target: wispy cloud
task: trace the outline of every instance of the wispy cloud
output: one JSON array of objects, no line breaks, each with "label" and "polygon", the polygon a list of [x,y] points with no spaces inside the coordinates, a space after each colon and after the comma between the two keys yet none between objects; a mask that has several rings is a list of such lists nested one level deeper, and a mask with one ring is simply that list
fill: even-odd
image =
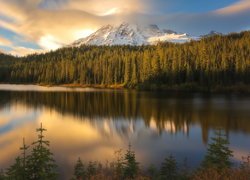
[{"label": "wispy cloud", "polygon": [[[29,48],[17,45],[15,43],[8,39],[0,36],[0,46],[3,47],[7,48],[9,50],[7,51],[2,48],[0,50],[0,54],[1,52],[4,53],[11,54],[17,56],[24,56],[29,54],[40,53],[46,52],[46,51],[41,49],[37,49]],[[15,40],[19,41],[20,40],[19,37],[14,37],[14,41]]]},{"label": "wispy cloud", "polygon": [[0,46],[11,46],[12,44],[13,43],[9,40],[5,38],[0,36]]},{"label": "wispy cloud", "polygon": [[17,46],[18,47],[12,47],[12,50],[8,52],[11,54],[17,56],[25,56],[31,54],[40,53],[47,52],[44,50],[39,49],[41,50],[39,50],[25,47],[21,47]]},{"label": "wispy cloud", "polygon": [[[1,14],[11,19],[10,21],[2,20],[0,18],[0,27],[2,27],[12,31],[26,38],[31,41],[35,41],[42,49],[55,49],[71,42],[85,35],[85,36],[92,32],[104,24],[117,22],[122,13],[126,13],[137,11],[143,9],[140,4],[140,1],[136,0],[119,0],[121,1],[110,0],[105,2],[98,0],[87,0],[83,1],[79,0],[69,1],[65,1],[61,0],[57,1],[56,6],[54,1],[30,0],[10,0],[11,1],[0,0],[1,9],[0,15]],[[51,4],[53,4],[54,9],[50,9]]]},{"label": "wispy cloud", "polygon": [[222,8],[219,9],[215,11],[216,13],[224,15],[228,15],[240,13],[248,11],[250,11],[250,0],[239,0],[241,1],[232,4],[226,7]]},{"label": "wispy cloud", "polygon": [[146,11],[148,8],[148,4],[144,2],[141,0],[118,0],[120,1],[114,0],[108,0],[104,1],[98,0],[72,0],[64,7],[67,9],[76,9],[87,12],[92,14],[99,15],[104,15],[108,12],[112,10],[116,9],[116,12],[123,13],[132,13],[136,12],[139,13],[146,12]]},{"label": "wispy cloud", "polygon": [[[15,33],[25,41],[37,44],[41,48],[37,51],[56,49],[72,42],[77,39],[88,35],[103,25],[118,23],[122,21],[128,21],[144,23],[152,23],[157,24],[164,28],[169,28],[181,32],[185,32],[195,34],[201,34],[212,30],[216,30],[226,32],[242,30],[250,25],[250,0],[230,1],[231,4],[225,6],[225,1],[223,0],[223,5],[217,6],[217,9],[200,11],[188,12],[193,9],[188,7],[188,11],[185,11],[184,6],[190,6],[195,5],[195,0],[191,0],[187,2],[183,0],[178,0],[175,2],[169,0],[105,0],[32,0],[0,0],[0,27],[4,28]],[[32,47],[18,44],[12,39],[12,53],[25,53],[31,51]],[[175,3],[183,8],[178,13],[173,11],[163,10],[174,6]],[[206,4],[199,1],[200,5],[208,4],[216,1],[206,0]]]}]

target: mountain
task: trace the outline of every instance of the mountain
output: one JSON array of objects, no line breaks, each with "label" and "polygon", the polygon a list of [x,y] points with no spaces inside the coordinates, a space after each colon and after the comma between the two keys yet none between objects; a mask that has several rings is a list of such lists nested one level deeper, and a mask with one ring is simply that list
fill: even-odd
[{"label": "mountain", "polygon": [[165,33],[172,34],[177,34],[177,32],[172,30],[167,29],[163,29],[164,34]]},{"label": "mountain", "polygon": [[179,34],[174,31],[170,30],[162,30],[156,25],[141,25],[125,23],[123,23],[117,26],[109,25],[107,25],[102,27],[98,30],[92,34],[87,37],[83,38],[80,39],[72,43],[70,46],[79,46],[84,44],[89,45],[142,45],[155,44],[159,42],[167,42],[182,43],[190,41],[192,39],[197,39],[194,37],[192,37],[184,33],[185,34]]},{"label": "mountain", "polygon": [[216,35],[224,35],[221,33],[213,30],[211,31],[207,34],[200,37],[210,37]]}]

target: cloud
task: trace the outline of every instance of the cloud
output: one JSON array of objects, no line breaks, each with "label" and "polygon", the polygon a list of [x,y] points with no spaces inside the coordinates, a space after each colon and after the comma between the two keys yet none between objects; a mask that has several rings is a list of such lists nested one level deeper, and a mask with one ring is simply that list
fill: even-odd
[{"label": "cloud", "polygon": [[0,36],[0,46],[11,46],[12,44],[13,43],[9,40],[5,38]]},{"label": "cloud", "polygon": [[[23,0],[22,2],[18,0],[8,0],[10,1],[0,0],[1,11],[0,13],[10,19],[8,22],[6,19],[0,19],[0,27],[2,27],[12,31],[22,36],[28,40],[35,42],[43,49],[55,49],[70,43],[77,39],[88,35],[103,25],[109,23],[114,23],[120,21],[123,13],[127,14],[131,12],[142,10],[140,0],[119,0],[121,1],[109,0],[104,2],[99,0],[84,0],[86,1],[76,0],[67,1],[61,0],[54,1],[34,0]],[[53,9],[49,8],[53,5]]]},{"label": "cloud", "polygon": [[83,11],[97,15],[104,15],[111,14],[107,12],[113,11],[113,13],[126,13],[126,14],[131,13],[137,12],[137,13],[141,12],[141,13],[146,11],[148,9],[147,7],[147,3],[146,3],[141,0],[118,0],[120,1],[114,0],[104,0],[106,1],[100,0],[83,0],[85,1],[79,0],[72,0],[71,2],[70,0],[66,7],[68,9],[75,9]]},{"label": "cloud", "polygon": [[[20,35],[25,37],[29,40],[37,42],[40,46],[44,48],[44,44],[39,44],[41,42],[41,38],[52,36],[53,41],[57,41],[61,46],[74,40],[73,34],[80,29],[84,29],[90,26],[91,27],[95,28],[99,27],[100,21],[98,18],[90,14],[83,12],[79,12],[70,10],[56,11],[46,10],[40,11],[42,10],[38,10],[26,16],[25,20],[12,23],[13,22],[8,22],[0,21],[0,26],[10,30]],[[50,48],[49,46],[46,48]]]},{"label": "cloud", "polygon": [[[158,24],[162,28],[172,29],[181,32],[185,32],[193,34],[203,34],[213,30],[224,32],[237,31],[245,29],[250,26],[250,20],[246,17],[250,17],[250,0],[241,0],[226,7],[208,12],[186,13],[176,13],[165,11],[163,7],[169,8],[173,6],[174,1],[156,0],[154,1],[148,0],[86,0],[23,0],[0,0],[0,27],[4,28],[15,33],[25,41],[37,44],[41,49],[46,50],[56,49],[65,45],[69,44],[75,40],[86,36],[98,29],[102,25],[119,23],[125,21],[136,23]],[[25,45],[15,44],[17,47],[11,52],[25,52],[32,52],[30,48],[23,49]]]},{"label": "cloud", "polygon": [[17,46],[18,47],[12,47],[12,50],[7,53],[9,53],[16,56],[25,56],[31,54],[40,53],[47,52],[44,50],[39,50],[25,47],[21,47]]},{"label": "cloud", "polygon": [[[7,51],[3,49],[0,49],[0,54],[1,52],[4,53],[11,54],[17,56],[25,56],[29,54],[40,53],[46,52],[45,50],[39,49],[35,49],[19,46],[18,46],[13,43],[8,39],[4,38],[0,36],[0,46],[7,47],[7,49],[11,49]],[[18,39],[17,37],[16,39]],[[51,49],[53,49],[52,47]]]},{"label": "cloud", "polygon": [[216,10],[215,13],[223,15],[229,15],[233,14],[240,13],[248,11],[250,11],[250,0],[240,0],[240,1],[226,7]]},{"label": "cloud", "polygon": [[57,49],[61,47],[61,43],[55,39],[52,35],[44,35],[46,36],[42,36],[38,42],[39,45],[45,49],[51,50],[49,49],[53,50]]}]

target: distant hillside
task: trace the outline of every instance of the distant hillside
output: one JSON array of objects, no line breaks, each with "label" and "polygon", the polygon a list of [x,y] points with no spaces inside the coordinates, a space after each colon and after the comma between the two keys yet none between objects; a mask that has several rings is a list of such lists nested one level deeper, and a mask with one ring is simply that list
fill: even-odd
[{"label": "distant hillside", "polygon": [[39,55],[32,55],[25,57],[17,58],[1,55],[0,61],[8,62],[8,58],[17,60],[6,66],[1,65],[1,72],[0,81],[11,83],[31,83],[54,84],[66,84],[89,85],[91,86],[96,85],[105,87],[113,85],[121,87],[135,88],[166,89],[213,90],[217,89],[234,87],[243,89],[250,85],[250,32],[243,32],[236,34],[232,34],[225,36],[219,35],[215,35],[203,38],[198,41],[192,41],[184,44],[166,43],[161,43],[155,46],[129,46],[125,45],[117,46],[92,46],[84,45],[77,47],[63,48],[53,52]]}]

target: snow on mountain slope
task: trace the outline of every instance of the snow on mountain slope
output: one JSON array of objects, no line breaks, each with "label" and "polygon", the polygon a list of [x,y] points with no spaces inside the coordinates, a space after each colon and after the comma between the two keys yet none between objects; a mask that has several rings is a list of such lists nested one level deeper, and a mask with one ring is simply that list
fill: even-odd
[{"label": "snow on mountain slope", "polygon": [[187,42],[191,40],[191,38],[185,34],[165,34],[165,35],[153,37],[148,38],[148,42],[151,44],[153,44],[157,42],[170,42],[179,43],[183,43]]},{"label": "snow on mountain slope", "polygon": [[176,32],[169,30],[160,30],[157,25],[151,25],[145,26],[133,24],[125,23],[123,23],[117,26],[108,25],[104,26],[89,36],[85,38],[82,38],[72,43],[70,46],[79,46],[84,44],[91,45],[142,45],[155,44],[159,42],[159,41],[179,43],[187,42],[191,40],[192,39],[197,39],[191,37],[186,34],[177,34]]}]

